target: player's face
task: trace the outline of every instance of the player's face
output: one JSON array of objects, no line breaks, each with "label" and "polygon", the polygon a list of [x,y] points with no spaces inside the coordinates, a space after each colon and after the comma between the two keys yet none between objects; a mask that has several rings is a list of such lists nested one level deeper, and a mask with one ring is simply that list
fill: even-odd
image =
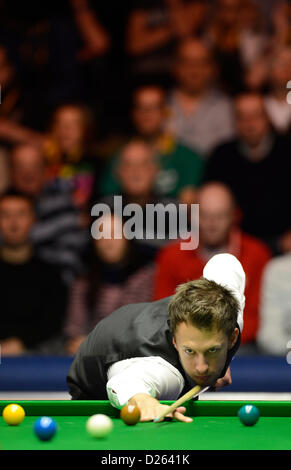
[{"label": "player's face", "polygon": [[173,341],[175,347],[178,351],[181,363],[186,373],[199,385],[205,386],[214,384],[220,375],[225,366],[228,349],[234,345],[239,331],[235,330],[233,336],[229,339],[224,332],[215,330],[210,331],[206,330],[202,330],[197,328],[191,324],[184,322],[178,325],[175,334]]}]

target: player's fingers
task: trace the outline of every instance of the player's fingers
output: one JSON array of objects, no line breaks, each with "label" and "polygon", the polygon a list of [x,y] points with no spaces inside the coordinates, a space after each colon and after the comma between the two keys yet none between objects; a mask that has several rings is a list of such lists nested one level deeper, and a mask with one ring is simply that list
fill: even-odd
[{"label": "player's fingers", "polygon": [[155,418],[161,414],[164,408],[164,406],[159,406],[158,408],[154,409],[151,408],[149,409],[144,410],[141,415],[140,422],[145,422],[154,420]]},{"label": "player's fingers", "polygon": [[176,411],[177,411],[184,414],[186,411],[186,407],[181,407],[183,406],[176,408],[175,412]]},{"label": "player's fingers", "polygon": [[177,407],[175,411],[167,415],[168,418],[173,417],[173,415],[177,410],[179,413],[183,413],[184,414],[186,410],[186,408],[184,407]]},{"label": "player's fingers", "polygon": [[191,418],[183,415],[186,411],[186,408],[184,407],[178,407],[174,412],[168,415],[167,414],[167,419],[175,418],[176,419],[180,421],[187,422],[191,422],[194,420]]},{"label": "player's fingers", "polygon": [[150,413],[142,414],[140,420],[138,421],[143,422],[152,421],[155,417],[152,412]]},{"label": "player's fingers", "polygon": [[184,415],[185,414],[178,412],[176,409],[173,414],[174,418],[180,421],[185,422],[189,422],[189,423],[193,421],[193,419]]}]

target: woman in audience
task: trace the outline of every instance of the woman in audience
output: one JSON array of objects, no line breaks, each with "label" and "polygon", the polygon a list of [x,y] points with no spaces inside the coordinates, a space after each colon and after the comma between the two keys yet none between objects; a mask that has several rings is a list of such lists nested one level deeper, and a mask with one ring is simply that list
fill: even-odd
[{"label": "woman in audience", "polygon": [[[153,295],[154,267],[132,242],[126,239],[122,223],[118,216],[103,216],[102,233],[108,237],[93,240],[88,258],[88,272],[74,284],[70,296],[65,332],[67,339],[67,353],[75,354],[81,342],[96,323],[124,304],[150,301]],[[119,231],[122,235],[120,239],[114,236],[114,229]]]},{"label": "woman in audience", "polygon": [[94,124],[94,119],[91,112],[86,106],[72,103],[63,105],[57,108],[53,116],[49,135],[44,146],[46,158],[48,163],[48,179],[52,182],[72,191],[75,205],[81,209],[85,207],[89,200],[93,191],[94,185],[98,186],[99,177],[102,171],[103,163],[96,155],[96,151],[93,144]]}]

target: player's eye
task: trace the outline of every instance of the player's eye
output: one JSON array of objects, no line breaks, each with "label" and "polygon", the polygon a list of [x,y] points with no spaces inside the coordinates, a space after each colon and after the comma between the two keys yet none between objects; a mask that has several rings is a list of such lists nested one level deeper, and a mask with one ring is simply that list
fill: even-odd
[{"label": "player's eye", "polygon": [[187,355],[192,355],[193,354],[193,350],[189,348],[185,348],[185,350],[184,350]]},{"label": "player's eye", "polygon": [[207,351],[211,354],[213,354],[219,351],[219,349],[217,348],[211,348]]}]

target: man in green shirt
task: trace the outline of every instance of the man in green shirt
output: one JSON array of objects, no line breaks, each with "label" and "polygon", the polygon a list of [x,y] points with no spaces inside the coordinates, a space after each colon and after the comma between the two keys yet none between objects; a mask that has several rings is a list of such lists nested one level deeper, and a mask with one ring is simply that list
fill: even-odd
[{"label": "man in green shirt", "polygon": [[[165,92],[158,86],[143,86],[138,88],[134,91],[132,109],[131,113],[134,126],[138,135],[151,144],[156,152],[156,156],[160,169],[157,176],[156,183],[156,192],[164,196],[177,198],[182,203],[189,203],[194,202],[195,193],[195,189],[201,182],[203,170],[203,162],[197,153],[182,144],[171,135],[164,132],[164,123],[167,111],[166,105]],[[115,171],[118,165],[119,153],[117,153],[109,162],[101,184],[101,193],[105,195],[120,193],[120,188]]]}]

